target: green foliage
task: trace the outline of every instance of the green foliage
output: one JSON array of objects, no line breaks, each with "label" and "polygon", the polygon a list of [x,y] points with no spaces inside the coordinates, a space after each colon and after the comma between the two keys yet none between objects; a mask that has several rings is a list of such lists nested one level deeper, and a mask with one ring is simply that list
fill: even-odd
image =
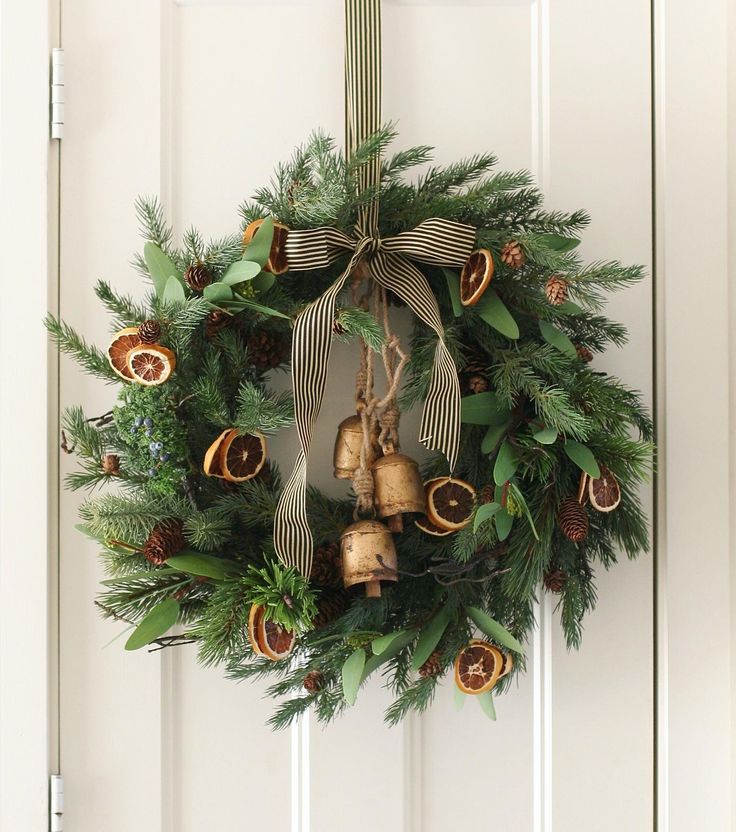
[{"label": "green foliage", "polygon": [[257,604],[263,606],[265,618],[274,621],[287,629],[298,632],[310,628],[313,619],[317,613],[314,591],[310,588],[309,581],[291,568],[285,568],[274,560],[269,562],[262,568],[251,566],[243,580],[248,604]]},{"label": "green foliage", "polygon": [[119,382],[119,378],[112,368],[106,356],[97,348],[87,343],[85,339],[77,334],[72,327],[57,319],[52,315],[48,315],[44,323],[52,338],[62,352],[70,355],[79,366],[86,372],[103,380],[107,383]]}]

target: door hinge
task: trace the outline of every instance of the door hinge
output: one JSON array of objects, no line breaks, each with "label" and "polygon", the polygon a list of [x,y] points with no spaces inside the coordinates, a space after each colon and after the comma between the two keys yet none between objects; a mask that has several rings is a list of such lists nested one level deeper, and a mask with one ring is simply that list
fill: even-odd
[{"label": "door hinge", "polygon": [[50,797],[49,801],[50,821],[49,828],[51,832],[63,832],[64,796],[64,788],[63,777],[53,773],[50,777]]},{"label": "door hinge", "polygon": [[51,65],[50,114],[50,133],[52,139],[62,139],[64,135],[64,119],[65,97],[64,74],[64,50],[60,48],[52,48]]}]

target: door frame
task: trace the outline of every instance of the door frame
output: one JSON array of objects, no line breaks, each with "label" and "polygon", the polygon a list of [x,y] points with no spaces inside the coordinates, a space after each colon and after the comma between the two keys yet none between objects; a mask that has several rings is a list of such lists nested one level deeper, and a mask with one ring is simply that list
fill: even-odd
[{"label": "door frame", "polygon": [[[730,792],[736,769],[731,729],[736,641],[731,638],[736,579],[731,577],[731,485],[736,474],[736,443],[730,441],[736,389],[729,376],[731,322],[736,322],[736,297],[729,294],[729,252],[736,252],[736,19],[727,0],[652,0],[653,58],[654,323],[658,465],[655,529],[655,624],[656,830],[669,832],[699,828],[730,829],[733,816]],[[12,355],[22,341],[30,365],[0,361],[0,599],[0,830],[45,831],[48,823],[47,778],[58,764],[54,729],[57,698],[55,632],[56,606],[57,360],[38,321],[57,305],[58,146],[49,139],[49,54],[59,41],[59,0],[0,0],[0,239],[4,262],[3,289],[24,275],[23,305],[0,303],[0,358]],[[48,439],[29,443],[28,436]]]}]

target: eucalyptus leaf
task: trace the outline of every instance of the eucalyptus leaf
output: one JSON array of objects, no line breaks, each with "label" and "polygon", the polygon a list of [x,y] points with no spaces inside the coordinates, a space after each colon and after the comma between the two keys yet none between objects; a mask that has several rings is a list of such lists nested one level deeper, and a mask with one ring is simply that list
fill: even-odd
[{"label": "eucalyptus leaf", "polygon": [[489,719],[496,722],[496,712],[493,698],[490,690],[476,696],[478,703],[483,711]]},{"label": "eucalyptus leaf", "polygon": [[234,286],[253,279],[261,273],[261,267],[258,263],[247,260],[239,260],[230,265],[230,266],[222,277],[220,282],[230,286]]},{"label": "eucalyptus leaf", "polygon": [[88,525],[79,523],[81,524],[75,524],[74,528],[90,539],[94,540],[99,543],[104,543],[103,538],[93,533],[91,529]]},{"label": "eucalyptus leaf", "polygon": [[518,462],[515,449],[507,439],[501,446],[498,452],[494,466],[494,482],[498,485],[502,485],[513,477],[518,467]]},{"label": "eucalyptus leaf", "polygon": [[420,632],[412,660],[412,667],[416,672],[424,664],[431,655],[440,641],[450,621],[450,612],[447,606],[442,608]]},{"label": "eucalyptus leaf", "polygon": [[379,655],[387,649],[395,639],[405,634],[406,630],[400,630],[379,637],[373,640],[371,644],[372,648],[372,652],[376,655]]},{"label": "eucalyptus leaf", "polygon": [[507,539],[511,531],[513,524],[514,517],[508,513],[503,507],[500,511],[495,514],[495,520],[497,536],[500,542]]},{"label": "eucalyptus leaf", "polygon": [[203,291],[203,297],[207,300],[215,304],[222,303],[233,299],[233,293],[231,288],[227,285],[221,282],[215,282],[205,287]]},{"label": "eucalyptus leaf", "polygon": [[505,436],[511,423],[507,421],[498,425],[490,425],[481,443],[481,452],[485,454],[490,454],[494,451]]},{"label": "eucalyptus leaf", "polygon": [[563,314],[570,315],[579,315],[584,314],[584,310],[577,304],[570,301],[566,301],[557,307],[556,308],[558,312]]},{"label": "eucalyptus leaf", "polygon": [[581,469],[595,479],[601,478],[600,469],[596,460],[591,450],[585,445],[573,440],[568,440],[564,446],[565,451],[568,457]]},{"label": "eucalyptus leaf", "polygon": [[519,339],[519,329],[515,320],[494,290],[487,289],[480,301],[476,304],[475,309],[479,316],[493,328],[509,339]]},{"label": "eucalyptus leaf", "polygon": [[548,248],[560,253],[565,253],[575,249],[580,243],[579,239],[564,236],[552,233],[538,234],[538,240]]},{"label": "eucalyptus leaf", "polygon": [[456,711],[461,711],[467,701],[468,695],[463,693],[456,685],[453,685],[454,693],[454,704]]},{"label": "eucalyptus leaf", "polygon": [[567,356],[574,357],[578,356],[574,345],[568,336],[547,321],[540,321],[539,326],[541,334],[545,341]]},{"label": "eucalyptus leaf", "polygon": [[165,633],[177,623],[180,607],[179,602],[171,597],[162,601],[154,607],[150,611],[140,622],[128,639],[125,645],[125,649],[130,651],[140,649]]},{"label": "eucalyptus leaf", "polygon": [[182,278],[181,274],[168,256],[153,242],[147,242],[144,247],[144,260],[154,286],[155,293],[159,299],[163,299],[166,286],[168,279],[172,276],[177,277],[180,282]]},{"label": "eucalyptus leaf", "polygon": [[266,316],[277,317],[289,320],[289,316],[277,310],[254,302],[243,298],[240,303],[243,307],[252,309]]},{"label": "eucalyptus leaf", "polygon": [[362,680],[362,675],[366,662],[366,656],[365,652],[362,648],[354,651],[347,659],[343,665],[342,670],[342,686],[344,699],[350,705],[354,705],[357,698],[358,691]]},{"label": "eucalyptus leaf", "polygon": [[473,525],[474,534],[482,524],[493,517],[502,507],[498,502],[491,502],[478,507],[475,513]]},{"label": "eucalyptus leaf", "polygon": [[260,292],[265,292],[273,286],[275,282],[275,276],[270,272],[262,271],[252,280],[251,284],[255,291]]},{"label": "eucalyptus leaf", "polygon": [[514,483],[510,483],[510,487],[513,493],[514,498],[521,508],[531,528],[535,539],[539,541],[539,536],[532,516],[526,500],[519,488]]},{"label": "eucalyptus leaf", "polygon": [[198,576],[221,580],[226,578],[231,567],[231,563],[212,555],[185,551],[167,559],[166,564],[170,567],[178,571]]},{"label": "eucalyptus leaf", "polygon": [[455,317],[459,317],[463,315],[464,309],[460,297],[460,278],[458,273],[446,268],[441,268],[447,282],[450,299]]},{"label": "eucalyptus leaf", "polygon": [[270,255],[274,232],[273,217],[267,216],[257,229],[251,241],[248,245],[243,255],[243,259],[257,263],[261,269],[266,265]]},{"label": "eucalyptus leaf", "polygon": [[491,425],[497,425],[507,422],[510,417],[510,411],[499,399],[495,393],[489,391],[468,396],[461,398],[461,421],[468,424]]},{"label": "eucalyptus leaf", "polygon": [[177,277],[172,275],[168,279],[164,288],[163,301],[172,306],[184,306],[186,303],[186,294],[182,284]]},{"label": "eucalyptus leaf", "polygon": [[381,665],[400,653],[416,636],[417,630],[413,629],[405,632],[392,641],[389,647],[383,650],[381,654],[368,657],[363,672],[362,677],[363,681]]},{"label": "eucalyptus leaf", "polygon": [[536,441],[542,444],[547,445],[554,444],[557,438],[558,434],[557,430],[553,428],[543,428],[533,433],[533,436]]},{"label": "eucalyptus leaf", "polygon": [[519,641],[502,625],[483,611],[475,607],[467,607],[466,610],[468,616],[478,628],[484,632],[491,640],[502,646],[519,654],[523,654],[524,650]]}]

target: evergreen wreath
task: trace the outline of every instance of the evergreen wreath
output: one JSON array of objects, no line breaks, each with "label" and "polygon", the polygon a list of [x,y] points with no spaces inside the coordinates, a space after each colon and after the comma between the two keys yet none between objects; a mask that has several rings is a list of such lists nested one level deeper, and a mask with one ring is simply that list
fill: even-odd
[{"label": "evergreen wreath", "polygon": [[[652,426],[637,393],[591,364],[594,354],[626,342],[626,330],[602,315],[603,295],[641,279],[642,269],[613,262],[582,263],[575,250],[588,215],[546,211],[529,174],[495,172],[496,157],[482,154],[410,179],[407,172],[431,162],[431,148],[422,146],[386,155],[396,132],[389,126],[370,136],[347,159],[330,138],[316,133],[242,209],[242,233],[207,242],[194,228],[187,231],[179,248],[156,199],[141,199],[136,205],[146,246],[134,266],[153,286],[143,301],[124,296],[101,280],[95,292],[112,319],[113,340],[105,354],[53,316],[46,323],[58,345],[92,375],[121,386],[111,412],[91,419],[77,406],[63,413],[64,443],[82,462],[66,483],[70,489],[118,486],[83,503],[80,528],[99,543],[109,577],[97,603],[103,615],[135,625],[126,647],[155,649],[194,642],[204,665],[222,665],[230,678],[269,677],[269,695],[280,701],[271,724],[283,728],[309,707],[326,723],[354,702],[364,680],[379,674],[396,696],[385,717],[392,724],[430,705],[440,679],[450,671],[461,692],[476,695],[487,714],[494,716],[493,700],[524,667],[523,644],[534,625],[534,604],[540,590],[557,594],[568,646],[580,645],[582,620],[596,600],[594,567],[611,568],[621,550],[632,559],[647,548],[647,525],[636,491],[650,469]],[[294,421],[292,398],[269,391],[269,372],[288,367],[292,320],[342,273],[346,259],[310,272],[288,271],[288,230],[330,226],[350,234],[362,208],[377,195],[361,186],[361,170],[380,157],[380,236],[397,235],[432,217],[461,222],[477,228],[476,250],[461,271],[420,265],[439,305],[448,349],[459,371],[463,419],[458,463],[451,477],[445,458],[432,453],[421,469],[426,513],[407,514],[380,538],[399,558],[380,557],[373,574],[360,576],[380,597],[366,597],[361,582],[350,585],[341,535],[355,519],[352,499],[332,499],[309,487],[307,508],[316,546],[310,576],[279,563],[273,544],[274,515],[282,487],[280,473],[267,460],[268,441]],[[340,339],[360,339],[365,357],[398,344],[380,317],[390,293],[372,291],[364,303],[360,269],[337,309],[332,332]],[[398,412],[427,396],[437,338],[415,317]],[[390,462],[397,448],[384,440],[370,439],[373,455]]]}]

